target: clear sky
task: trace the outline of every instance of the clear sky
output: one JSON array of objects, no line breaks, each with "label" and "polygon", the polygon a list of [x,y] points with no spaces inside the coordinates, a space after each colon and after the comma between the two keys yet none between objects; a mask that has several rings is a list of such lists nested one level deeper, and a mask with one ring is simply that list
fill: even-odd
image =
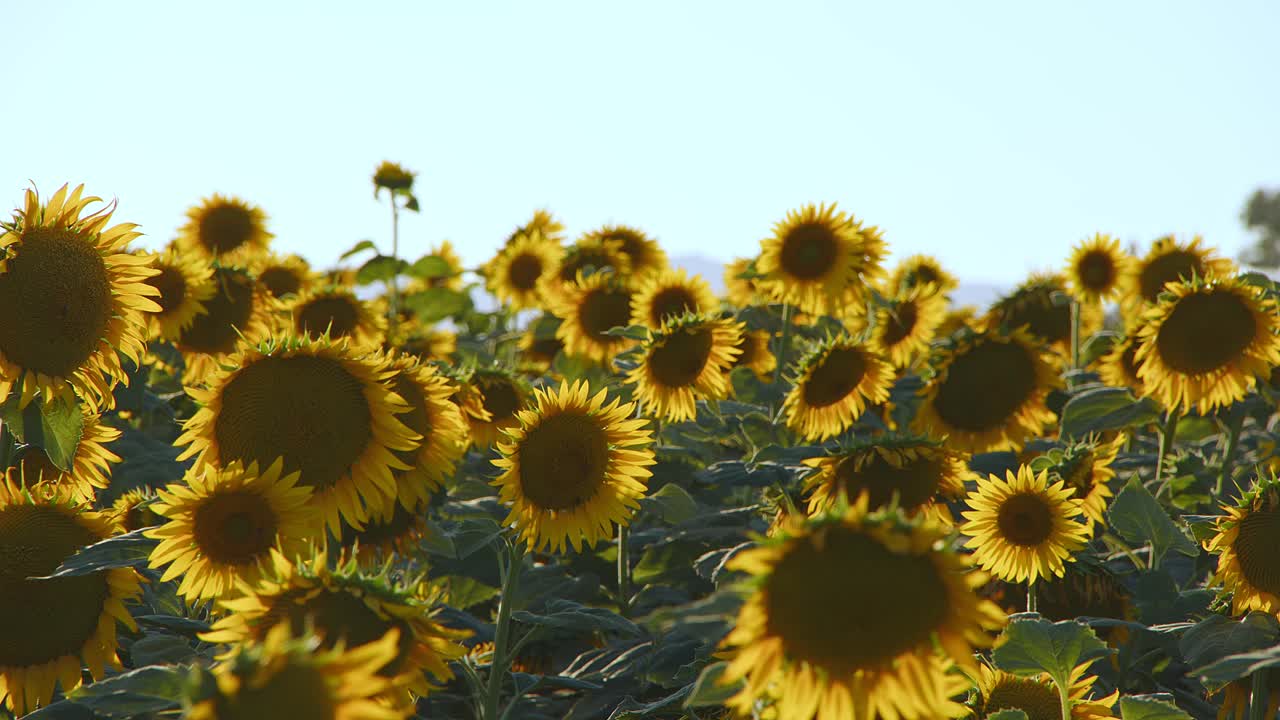
[{"label": "clear sky", "polygon": [[240,195],[268,211],[278,247],[327,265],[358,238],[388,239],[388,209],[373,200],[369,177],[377,162],[390,158],[418,171],[423,213],[402,222],[404,255],[415,256],[444,237],[453,240],[471,264],[481,261],[536,207],[549,206],[575,234],[607,221],[636,224],[659,238],[673,256],[699,254],[721,260],[754,253],[773,222],[800,203],[832,200],[883,230],[896,253],[931,252],[967,280],[1007,283],[1063,260],[1073,242],[1098,230],[1143,243],[1163,232],[1200,233],[1233,256],[1248,239],[1237,217],[1247,195],[1258,185],[1280,185],[1280,103],[1275,70],[1278,2],[804,2],[217,2],[0,2],[0,206],[15,207],[30,179],[46,192],[69,180],[120,203],[116,218],[140,223],[152,247],[170,239],[188,206],[213,191]]}]

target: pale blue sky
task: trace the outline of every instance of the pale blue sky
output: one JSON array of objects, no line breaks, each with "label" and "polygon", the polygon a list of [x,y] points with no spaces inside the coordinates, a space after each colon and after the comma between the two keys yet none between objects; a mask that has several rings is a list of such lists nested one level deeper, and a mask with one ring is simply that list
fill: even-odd
[{"label": "pale blue sky", "polygon": [[721,260],[753,253],[772,222],[800,203],[832,200],[883,229],[895,253],[932,252],[967,279],[1010,283],[1029,271],[1060,263],[1075,240],[1100,229],[1143,244],[1158,233],[1201,233],[1233,256],[1246,239],[1237,217],[1246,195],[1257,185],[1280,185],[1280,93],[1275,92],[1280,3],[1142,2],[1005,3],[491,2],[1,2],[0,206],[15,207],[29,178],[47,192],[65,181],[83,181],[94,194],[121,199],[117,218],[141,223],[151,246],[168,241],[190,204],[215,191],[238,194],[268,211],[278,247],[326,265],[357,239],[389,237],[387,210],[372,199],[369,174],[386,157],[418,171],[424,213],[402,222],[406,256],[448,236],[473,264],[486,258],[509,230],[540,206],[550,207],[575,234],[607,221],[636,224],[658,237],[672,255],[704,254]]}]

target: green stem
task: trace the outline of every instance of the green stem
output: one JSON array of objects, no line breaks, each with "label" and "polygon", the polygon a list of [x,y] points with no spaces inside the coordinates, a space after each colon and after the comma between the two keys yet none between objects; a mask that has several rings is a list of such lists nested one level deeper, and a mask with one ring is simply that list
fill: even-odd
[{"label": "green stem", "polygon": [[1167,415],[1165,424],[1159,435],[1158,453],[1155,478],[1160,484],[1155,495],[1159,497],[1167,487],[1168,483],[1163,480],[1166,456],[1172,447],[1177,427],[1179,416],[1176,412],[1170,411]]},{"label": "green stem", "polygon": [[629,529],[627,525],[619,523],[617,541],[617,575],[619,614],[625,617],[629,614],[631,589],[631,571],[629,553]]},{"label": "green stem", "polygon": [[780,382],[786,365],[786,361],[789,349],[791,326],[791,320],[792,310],[790,304],[784,303],[782,311],[782,332],[776,356],[776,364],[774,382],[776,384]]},{"label": "green stem", "polygon": [[1268,678],[1269,670],[1264,668],[1253,673],[1250,703],[1248,716],[1248,720],[1266,720],[1270,694]]},{"label": "green stem", "polygon": [[482,720],[498,720],[501,692],[511,659],[508,646],[510,640],[512,605],[515,599],[524,558],[524,544],[517,540],[511,544],[507,550],[507,562],[503,563],[500,558],[500,572],[504,567],[495,636],[493,656],[491,660],[482,716]]},{"label": "green stem", "polygon": [[1244,413],[1239,413],[1237,417],[1231,420],[1227,425],[1228,438],[1223,458],[1221,471],[1216,488],[1216,498],[1221,499],[1224,493],[1227,481],[1231,478],[1233,467],[1234,457],[1244,420]]},{"label": "green stem", "polygon": [[1027,581],[1027,604],[1026,602],[1027,612],[1038,612],[1038,605],[1034,578]]},{"label": "green stem", "polygon": [[14,444],[14,439],[7,423],[0,423],[0,472],[9,467],[12,457],[12,452]]},{"label": "green stem", "polygon": [[[1079,370],[1081,365],[1080,357],[1081,308],[1078,300],[1073,298],[1070,304],[1071,326],[1071,346],[1072,350],[1071,361],[1071,366],[1073,370]],[[1073,375],[1072,386],[1075,382]]]},{"label": "green stem", "polygon": [[[393,275],[390,281],[391,296],[389,306],[389,327],[388,334],[393,338],[398,324],[399,302],[398,273]],[[398,208],[395,191],[391,191],[389,195],[392,214],[392,258],[398,261]]]},{"label": "green stem", "polygon": [[1060,702],[1062,720],[1072,720],[1071,706],[1072,704],[1069,691],[1070,683],[1068,682],[1055,681],[1058,687]]}]

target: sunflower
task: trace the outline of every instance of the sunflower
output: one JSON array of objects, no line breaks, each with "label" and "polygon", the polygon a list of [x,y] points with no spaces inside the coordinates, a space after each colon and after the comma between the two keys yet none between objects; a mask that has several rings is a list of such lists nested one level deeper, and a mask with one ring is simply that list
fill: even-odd
[{"label": "sunflower", "polygon": [[160,310],[149,315],[152,336],[170,340],[176,339],[184,329],[190,326],[197,316],[205,313],[204,303],[214,295],[213,270],[206,259],[193,255],[184,255],[178,251],[170,250],[155,257],[154,267],[160,272],[144,281],[159,293],[155,300]]},{"label": "sunflower", "polygon": [[21,408],[26,406],[38,390],[47,398],[79,396],[94,409],[113,405],[112,386],[127,379],[120,360],[120,353],[137,364],[145,350],[146,314],[161,310],[150,298],[159,292],[145,280],[155,274],[151,257],[127,253],[127,243],[140,235],[128,222],[107,228],[115,205],[84,215],[85,208],[100,198],[82,198],[83,185],[68,193],[65,184],[43,205],[35,189],[26,190],[24,205],[8,223],[0,223],[0,309],[6,320],[0,324],[0,402],[19,391]]},{"label": "sunflower", "polygon": [[[478,448],[489,448],[499,441],[504,431],[519,425],[518,413],[526,406],[532,395],[532,390],[527,382],[509,370],[495,367],[475,370],[468,382],[468,390],[474,394],[476,402],[472,403],[463,402],[460,407],[470,426],[470,438]],[[474,412],[477,407],[481,412]]]},{"label": "sunflower", "polygon": [[457,641],[471,634],[440,626],[428,604],[417,595],[417,581],[392,582],[386,570],[376,576],[363,572],[353,558],[341,559],[331,568],[323,548],[318,548],[303,562],[291,563],[280,553],[272,550],[270,563],[264,565],[263,578],[252,585],[242,585],[243,596],[218,599],[219,608],[228,612],[200,637],[208,642],[233,643],[264,639],[273,627],[286,622],[296,635],[307,631],[309,625],[320,638],[322,649],[343,644],[352,650],[378,642],[390,632],[399,632],[393,657],[375,670],[379,677],[391,680],[394,695],[403,700],[403,688],[423,697],[454,676],[447,664],[465,654],[465,649]]},{"label": "sunflower", "polygon": [[320,284],[349,288],[354,288],[357,284],[357,269],[346,267],[335,267],[321,273],[320,280]]},{"label": "sunflower", "polygon": [[635,385],[635,394],[643,410],[661,420],[679,422],[696,418],[696,399],[723,399],[731,390],[727,374],[737,353],[736,346],[741,337],[742,324],[725,319],[709,319],[701,315],[685,314],[651,335],[643,345],[640,365],[628,372],[626,382]]},{"label": "sunflower", "polygon": [[[1059,691],[1048,674],[1032,677],[1020,677],[982,664],[977,679],[977,691],[970,704],[975,718],[985,718],[1001,710],[1021,710],[1029,720],[1062,720],[1063,713]],[[1119,691],[1100,699],[1090,699],[1096,676],[1085,676],[1089,663],[1076,666],[1070,674],[1071,685],[1068,692],[1071,703],[1070,720],[1101,720],[1113,718],[1112,710],[1119,696]]]},{"label": "sunflower", "polygon": [[816,206],[809,204],[798,210],[789,211],[785,219],[775,224],[773,236],[761,242],[761,252],[756,264],[761,277],[757,279],[757,286],[775,301],[793,305],[803,312],[819,315],[828,314],[842,305],[848,289],[860,297],[867,282],[874,281],[882,272],[880,266],[885,250],[876,228],[864,229],[854,218],[836,209],[835,204]]},{"label": "sunflower", "polygon": [[725,266],[723,278],[727,299],[730,304],[739,308],[745,308],[756,304],[759,296],[759,290],[755,279],[740,277],[750,271],[754,271],[755,260],[751,258],[736,258]]},{"label": "sunflower", "polygon": [[375,198],[381,188],[394,192],[411,190],[416,177],[417,173],[408,170],[399,164],[389,161],[382,161],[375,169],[372,181],[375,186]]},{"label": "sunflower", "polygon": [[444,239],[439,247],[431,251],[427,256],[438,258],[450,269],[447,275],[415,279],[405,290],[406,294],[432,288],[444,287],[455,291],[461,291],[463,284],[462,274],[464,270],[462,259],[454,249],[450,241]]},{"label": "sunflower", "polygon": [[758,697],[773,695],[779,717],[833,720],[885,717],[910,719],[951,717],[963,710],[951,698],[963,692],[967,684],[945,671],[950,663],[972,668],[974,648],[991,645],[990,631],[1001,627],[1006,616],[991,602],[980,598],[974,590],[986,580],[983,573],[966,572],[971,560],[950,548],[944,527],[920,521],[905,524],[897,514],[867,514],[864,499],[840,515],[829,514],[804,524],[794,517],[761,546],[737,553],[727,567],[750,574],[754,587],[722,645],[733,657],[720,682],[727,684],[745,678],[745,687],[726,704],[746,715]]},{"label": "sunflower", "polygon": [[432,327],[422,327],[408,331],[400,346],[401,351],[415,356],[425,361],[432,360],[449,361],[451,357],[457,350],[457,338],[455,333],[448,330]]},{"label": "sunflower", "polygon": [[195,383],[202,382],[237,351],[242,341],[254,343],[266,338],[270,333],[277,304],[253,279],[247,271],[238,268],[215,267],[213,277],[214,295],[203,302],[207,313],[197,316],[191,324],[180,332],[175,344],[186,362],[185,380]]},{"label": "sunflower", "polygon": [[362,529],[357,529],[344,522],[337,539],[340,547],[349,552],[355,552],[358,562],[370,564],[378,560],[393,557],[398,553],[402,556],[415,551],[419,542],[428,536],[430,529],[425,516],[427,505],[423,503],[409,510],[398,502],[391,511],[372,512]]},{"label": "sunflower", "polygon": [[976,330],[980,324],[977,318],[978,309],[975,305],[951,306],[936,331],[935,336],[939,338],[948,338],[963,329],[967,328]]},{"label": "sunflower", "polygon": [[549,310],[563,321],[555,333],[561,339],[568,354],[581,356],[605,365],[617,354],[633,345],[634,341],[625,337],[607,335],[607,331],[615,327],[625,327],[630,323],[632,290],[615,277],[605,273],[597,273],[587,277],[579,275],[578,281],[564,289],[561,295],[548,297]]},{"label": "sunflower", "polygon": [[965,330],[935,358],[933,374],[920,391],[923,401],[912,425],[916,432],[939,437],[947,436],[949,445],[956,449],[977,453],[1011,448],[1040,433],[1056,416],[1046,406],[1047,395],[1059,381],[1053,367],[1023,329],[1005,334],[990,332],[977,333]]},{"label": "sunflower", "polygon": [[280,299],[309,292],[317,283],[317,279],[306,260],[297,255],[278,256],[273,254],[268,254],[256,263],[254,269],[258,283],[274,298]]},{"label": "sunflower", "polygon": [[624,225],[606,225],[598,229],[587,233],[581,241],[590,244],[615,244],[628,261],[627,270],[638,277],[661,271],[667,268],[668,259],[658,242],[639,229]]},{"label": "sunflower", "polygon": [[927,356],[930,345],[946,314],[947,302],[933,284],[916,285],[876,310],[868,345],[897,368],[909,368],[918,358]]},{"label": "sunflower", "polygon": [[1121,248],[1118,240],[1109,235],[1099,233],[1075,247],[1068,261],[1067,282],[1068,288],[1079,302],[1089,305],[1096,305],[1115,299],[1121,290],[1121,279],[1132,260]]},{"label": "sunflower", "polygon": [[152,508],[156,498],[155,492],[148,488],[135,488],[124,493],[113,502],[109,512],[114,515],[119,526],[126,532],[130,532],[158,525],[164,522],[164,518],[158,515]]},{"label": "sunflower", "polygon": [[353,344],[365,347],[380,345],[386,330],[386,319],[367,302],[362,300],[350,289],[331,287],[326,289],[310,292],[296,298],[290,307],[293,336],[318,338],[324,334],[333,339],[349,338]]},{"label": "sunflower", "polygon": [[1138,374],[1139,366],[1136,360],[1136,353],[1140,345],[1139,338],[1135,335],[1130,334],[1115,342],[1110,351],[1099,360],[1098,371],[1103,382],[1108,385],[1118,387],[1127,387],[1141,392],[1144,384]]},{"label": "sunflower", "polygon": [[[983,320],[990,328],[1004,328],[1009,330],[1025,327],[1032,338],[1064,353],[1069,353],[1071,349],[1072,322],[1070,305],[1056,299],[1067,292],[1067,279],[1059,274],[1034,273],[1014,290],[994,303]],[[1101,328],[1103,320],[1101,305],[1087,304],[1079,307],[1081,327],[1080,338],[1087,337]]]},{"label": "sunflower", "polygon": [[509,245],[513,244],[520,235],[528,235],[539,234],[544,238],[558,246],[564,242],[564,225],[552,215],[551,211],[544,209],[537,209],[528,222],[518,227],[509,234],[504,244]]},{"label": "sunflower", "polygon": [[1270,614],[1280,614],[1280,568],[1275,549],[1280,540],[1280,482],[1273,476],[1260,478],[1257,485],[1234,506],[1223,506],[1226,515],[1218,519],[1215,533],[1205,544],[1206,549],[1219,555],[1214,582],[1221,583],[1225,591],[1232,594],[1232,613],[1238,616],[1254,610]]},{"label": "sunflower", "polygon": [[974,559],[983,569],[1008,582],[1034,582],[1039,578],[1061,577],[1064,571],[1064,561],[1073,561],[1071,554],[1085,547],[1089,534],[1089,527],[1079,521],[1082,511],[1082,500],[1073,497],[1074,492],[1060,480],[1050,485],[1046,471],[1036,473],[1023,464],[1016,473],[1008,470],[1004,481],[995,475],[977,479],[977,489],[967,495],[966,504],[971,510],[961,513],[966,521],[958,530],[970,538],[965,546],[974,550]]},{"label": "sunflower", "polygon": [[282,623],[268,631],[262,641],[238,646],[234,654],[216,668],[214,674],[216,690],[191,705],[184,717],[190,720],[258,720],[287,717],[296,720],[400,720],[413,714],[410,704],[391,706],[385,700],[391,689],[391,681],[378,675],[378,670],[395,658],[400,634],[394,630],[375,641],[351,650],[335,648],[322,649],[317,638],[307,635],[294,639],[288,625]]},{"label": "sunflower", "polygon": [[1111,467],[1125,441],[1125,437],[1120,435],[1110,442],[1094,441],[1080,443],[1050,453],[1051,463],[1046,465],[1050,477],[1063,481],[1068,489],[1072,490],[1075,497],[1081,500],[1085,524],[1091,529],[1106,526],[1105,512],[1109,498],[1114,495],[1107,483],[1117,475]]},{"label": "sunflower", "polygon": [[598,275],[612,274],[616,278],[628,278],[632,272],[629,258],[620,249],[619,243],[615,241],[606,242],[581,239],[564,250],[553,271],[544,275],[540,281],[539,291],[549,308],[558,300],[564,300],[583,284],[580,275],[592,278]]},{"label": "sunflower", "polygon": [[298,483],[298,472],[282,476],[282,460],[278,460],[261,472],[256,462],[245,467],[235,460],[224,470],[203,469],[189,473],[185,479],[157,492],[159,499],[151,508],[167,522],[144,533],[160,542],[148,556],[151,569],[166,568],[160,582],[181,578],[178,594],[192,602],[235,594],[239,580],[252,585],[261,577],[260,563],[269,558],[269,551],[277,545],[290,555],[303,550],[316,527],[315,508],[308,505],[312,489]]},{"label": "sunflower", "polygon": [[1170,284],[1158,304],[1144,315],[1144,324],[1138,332],[1140,345],[1134,356],[1145,393],[1159,400],[1170,410],[1197,408],[1202,414],[1242,399],[1256,383],[1256,376],[1267,377],[1272,366],[1280,364],[1280,339],[1277,335],[1277,307],[1274,300],[1265,296],[1263,289],[1236,279],[1209,279]]},{"label": "sunflower", "polygon": [[80,440],[72,454],[70,472],[64,471],[53,463],[43,449],[31,443],[19,448],[9,472],[18,485],[29,486],[41,481],[68,487],[77,500],[93,503],[97,490],[107,488],[110,483],[111,464],[120,462],[121,458],[105,446],[121,437],[121,431],[102,422],[100,415],[91,413],[82,406],[82,426]]},{"label": "sunflower", "polygon": [[558,244],[536,232],[532,234],[519,234],[488,263],[485,271],[487,287],[499,302],[516,311],[540,307],[542,300],[539,281],[555,269],[561,249]]},{"label": "sunflower", "polygon": [[945,525],[953,525],[953,518],[945,503],[963,497],[965,479],[970,476],[965,456],[924,438],[879,438],[872,442],[859,444],[831,455],[805,460],[804,464],[817,470],[805,480],[809,516],[817,516],[830,510],[842,501],[854,504],[864,492],[868,497],[868,506],[873,510],[886,509],[891,503],[909,517],[923,513]]},{"label": "sunflower", "polygon": [[564,344],[562,340],[554,335],[544,336],[539,336],[535,329],[536,323],[521,335],[519,343],[520,357],[524,365],[536,370],[539,375],[549,371],[556,358],[564,349]]},{"label": "sunflower", "polygon": [[771,379],[777,366],[776,356],[769,350],[770,334],[767,330],[745,330],[740,333],[739,341],[735,347],[739,352],[733,361],[731,368],[745,367],[749,369],[762,381],[767,381]]},{"label": "sunflower", "polygon": [[501,457],[492,461],[503,473],[492,483],[499,487],[499,498],[512,506],[504,524],[513,525],[532,549],[548,548],[560,553],[569,545],[580,550],[612,536],[614,523],[626,524],[638,506],[655,460],[647,419],[633,419],[635,403],[621,404],[617,398],[607,403],[604,389],[591,396],[587,383],[579,380],[570,385],[563,381],[558,389],[536,389],[531,408],[519,411],[519,426],[508,431],[509,439],[497,445]]},{"label": "sunflower", "polygon": [[[1223,697],[1217,716],[1218,720],[1245,720],[1249,715],[1250,702],[1252,697],[1252,675],[1244,678],[1230,682],[1222,689]],[[1256,672],[1266,672],[1268,693],[1266,708],[1261,717],[1274,718],[1280,709],[1280,669],[1271,667]]]},{"label": "sunflower", "polygon": [[300,484],[313,489],[312,504],[318,507],[325,523],[336,532],[341,518],[359,528],[369,509],[385,508],[394,502],[397,487],[393,471],[409,469],[394,453],[416,449],[421,438],[396,417],[411,409],[386,383],[393,371],[381,356],[356,354],[345,342],[305,339],[275,340],[256,347],[247,347],[233,359],[233,367],[218,372],[207,389],[188,388],[188,393],[203,406],[184,425],[185,432],[174,443],[188,446],[179,459],[197,456],[197,465],[222,469],[237,461],[268,466],[283,457],[285,473],[301,472]]},{"label": "sunflower", "polygon": [[1145,256],[1131,261],[1121,280],[1122,307],[1127,318],[1135,318],[1145,307],[1157,303],[1160,294],[1168,283],[1195,278],[1216,277],[1227,277],[1235,274],[1235,265],[1229,259],[1218,258],[1212,248],[1202,247],[1202,237],[1196,236],[1185,244],[1178,242],[1172,235],[1156,239]]},{"label": "sunflower", "polygon": [[785,398],[783,408],[787,416],[787,425],[806,439],[820,441],[838,435],[850,427],[868,406],[887,401],[894,378],[893,368],[872,350],[844,335],[826,338],[799,361],[794,386]]},{"label": "sunflower", "polygon": [[178,230],[178,245],[185,254],[193,254],[224,263],[245,262],[255,260],[265,253],[273,234],[266,230],[267,215],[260,208],[238,198],[215,193],[187,211],[188,222]]},{"label": "sunflower", "polygon": [[25,489],[0,481],[0,572],[0,681],[0,702],[18,716],[51,703],[57,684],[65,694],[82,685],[82,666],[94,679],[101,678],[106,667],[120,668],[116,653],[116,622],[137,630],[124,602],[140,593],[139,576],[130,568],[109,569],[84,575],[47,578],[61,563],[81,548],[117,534],[118,527],[109,513],[94,512],[73,497],[68,488],[45,485]]},{"label": "sunflower", "polygon": [[411,409],[398,418],[408,429],[423,438],[417,448],[411,451],[396,451],[397,458],[411,469],[396,472],[397,498],[404,509],[412,509],[428,500],[432,492],[441,488],[445,480],[451,476],[464,448],[469,429],[458,407],[449,400],[455,391],[452,382],[433,366],[421,362],[413,356],[400,355],[391,360],[390,367],[394,373],[388,381],[393,392],[405,401]]},{"label": "sunflower", "polygon": [[930,255],[916,254],[901,260],[890,274],[883,287],[888,295],[896,296],[905,291],[924,285],[933,285],[936,292],[944,295],[956,289],[959,283],[956,277],[945,270],[937,259]]},{"label": "sunflower", "polygon": [[685,270],[668,268],[649,275],[639,280],[631,302],[631,324],[642,325],[656,331],[667,323],[688,313],[709,315],[718,309],[719,303],[706,280],[697,275],[688,276]]}]

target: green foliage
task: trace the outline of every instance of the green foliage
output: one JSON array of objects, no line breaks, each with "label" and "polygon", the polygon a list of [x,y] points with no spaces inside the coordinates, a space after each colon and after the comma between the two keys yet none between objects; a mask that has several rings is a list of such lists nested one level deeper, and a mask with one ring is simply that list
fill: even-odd
[{"label": "green foliage", "polygon": [[15,393],[0,408],[0,422],[21,442],[42,449],[52,464],[64,471],[70,471],[75,454],[83,433],[83,415],[78,401],[62,397],[57,397],[47,401],[40,398],[32,399],[25,408],[19,408],[19,394]]},{"label": "green foliage", "polygon": [[1152,564],[1158,566],[1168,551],[1174,551],[1191,557],[1199,553],[1198,547],[1170,517],[1166,511],[1141,484],[1132,479],[1112,501],[1107,513],[1111,528],[1127,541],[1134,544],[1150,543],[1152,551]]},{"label": "green foliage", "polygon": [[1149,398],[1135,398],[1129,389],[1101,386],[1087,389],[1069,399],[1062,410],[1061,431],[1064,436],[1078,438],[1093,433],[1131,428],[1157,422],[1160,416],[1159,406]]}]

